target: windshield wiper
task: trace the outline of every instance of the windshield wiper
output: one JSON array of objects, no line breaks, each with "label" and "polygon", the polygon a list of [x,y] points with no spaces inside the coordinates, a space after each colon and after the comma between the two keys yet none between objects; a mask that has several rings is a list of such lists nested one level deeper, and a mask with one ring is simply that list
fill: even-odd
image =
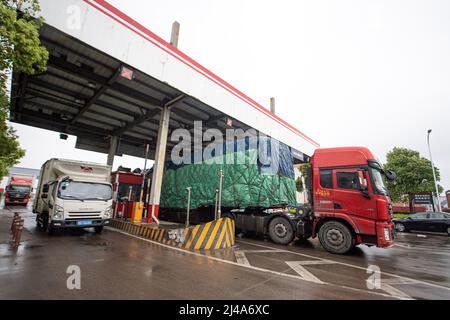
[{"label": "windshield wiper", "polygon": [[65,196],[60,196],[64,199],[73,199],[83,201],[86,199],[79,198],[75,196],[69,195],[63,195]]},{"label": "windshield wiper", "polygon": [[97,197],[93,197],[95,198],[84,198],[84,200],[97,200],[106,201],[104,202],[108,201],[108,199]]}]

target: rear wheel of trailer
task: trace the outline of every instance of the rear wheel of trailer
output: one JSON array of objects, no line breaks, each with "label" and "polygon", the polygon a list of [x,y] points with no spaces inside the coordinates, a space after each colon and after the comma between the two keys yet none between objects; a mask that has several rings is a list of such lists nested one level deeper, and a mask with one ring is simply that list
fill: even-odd
[{"label": "rear wheel of trailer", "polygon": [[276,243],[285,245],[291,242],[294,238],[294,231],[292,226],[290,222],[286,218],[280,217],[276,217],[269,222],[269,228],[268,226],[269,235],[272,241]]}]

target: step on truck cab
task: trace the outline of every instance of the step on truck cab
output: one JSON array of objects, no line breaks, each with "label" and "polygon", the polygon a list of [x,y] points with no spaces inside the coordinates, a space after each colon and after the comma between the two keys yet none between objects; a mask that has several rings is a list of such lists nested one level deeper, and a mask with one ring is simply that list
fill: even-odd
[{"label": "step on truck cab", "polygon": [[355,245],[362,244],[372,245],[380,247],[390,247],[393,243],[394,231],[392,205],[389,195],[384,183],[384,177],[391,180],[395,179],[395,172],[385,171],[368,148],[361,147],[342,147],[340,148],[317,149],[311,159],[307,182],[307,187],[311,205],[310,212],[303,221],[304,225],[300,225],[298,231],[299,236],[306,237],[310,236],[319,238],[321,245],[328,251],[339,254],[345,253],[352,249]]},{"label": "step on truck cab", "polygon": [[113,193],[112,186],[110,182],[111,166],[81,161],[57,159],[51,159],[44,163],[41,169],[40,179],[36,194],[36,199],[33,206],[33,212],[37,214],[36,220],[38,227],[43,228],[51,235],[55,229],[74,228],[81,228],[94,227],[96,232],[100,233],[105,225],[108,225],[112,214],[112,199]]}]

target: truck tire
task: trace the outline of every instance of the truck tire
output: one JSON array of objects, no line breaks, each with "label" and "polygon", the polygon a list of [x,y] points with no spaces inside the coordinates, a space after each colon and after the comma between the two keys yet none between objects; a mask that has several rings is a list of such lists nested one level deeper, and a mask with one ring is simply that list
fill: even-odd
[{"label": "truck tire", "polygon": [[36,218],[36,228],[38,229],[42,229],[42,227],[41,223],[39,219],[39,215],[37,215]]},{"label": "truck tire", "polygon": [[270,221],[269,226],[269,235],[271,239],[274,243],[281,244],[285,245],[291,242],[294,238],[294,231],[291,224],[286,218],[280,217],[276,217]]},{"label": "truck tire", "polygon": [[97,234],[101,234],[103,230],[103,226],[96,226],[97,227],[94,227],[96,235]]},{"label": "truck tire", "polygon": [[46,231],[49,236],[53,236],[54,234],[55,229],[49,226],[48,225]]},{"label": "truck tire", "polygon": [[42,220],[42,230],[43,230],[50,236],[54,235],[54,233],[55,229],[51,227],[49,223],[49,219],[48,214],[44,214],[41,216]]},{"label": "truck tire", "polygon": [[324,249],[331,253],[336,254],[344,254],[350,251],[355,245],[355,239],[348,227],[344,224],[340,222],[336,221],[328,221],[321,226],[319,230],[319,240]]}]

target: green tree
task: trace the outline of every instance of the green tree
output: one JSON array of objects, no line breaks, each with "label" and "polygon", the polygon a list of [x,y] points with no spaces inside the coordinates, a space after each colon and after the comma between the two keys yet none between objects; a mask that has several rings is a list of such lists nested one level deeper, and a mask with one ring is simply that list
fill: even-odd
[{"label": "green tree", "polygon": [[[408,199],[408,194],[416,192],[435,192],[434,182],[431,164],[431,161],[421,156],[419,152],[410,149],[394,147],[387,155],[387,162],[385,166],[385,169],[394,171],[397,175],[397,179],[394,181],[387,181],[386,183],[392,197],[393,201],[399,201],[406,202]],[[437,181],[440,181],[440,174],[439,169],[435,167]],[[438,185],[440,194],[443,190],[442,186]]]},{"label": "green tree", "polygon": [[40,9],[37,0],[0,0],[0,181],[7,173],[9,168],[16,164],[25,155],[25,151],[21,149],[14,130],[9,126],[7,122],[9,115],[9,99],[8,86],[10,75],[12,68],[17,73],[33,74],[45,71],[48,58],[48,53],[45,47],[41,46],[38,31],[43,22],[42,18],[36,18]]},{"label": "green tree", "polygon": [[310,166],[310,164],[309,163],[305,163],[298,168],[301,174],[301,177],[298,177],[296,180],[296,186],[297,192],[303,192],[305,189],[305,187],[301,178],[302,176],[306,182],[307,176],[307,171]]}]

